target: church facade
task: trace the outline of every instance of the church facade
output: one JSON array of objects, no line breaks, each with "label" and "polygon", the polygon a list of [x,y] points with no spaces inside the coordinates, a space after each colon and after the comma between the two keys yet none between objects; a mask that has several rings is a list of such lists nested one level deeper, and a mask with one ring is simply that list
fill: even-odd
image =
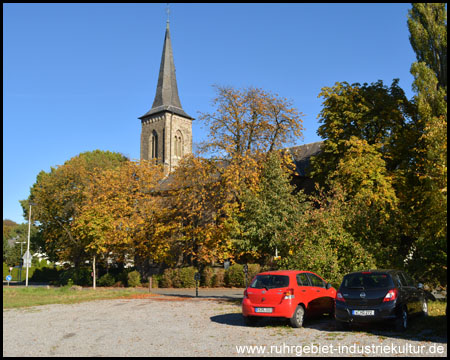
[{"label": "church facade", "polygon": [[155,160],[158,164],[163,164],[166,173],[170,173],[178,164],[181,158],[186,155],[192,153],[192,122],[194,119],[185,112],[182,108],[178,93],[173,54],[170,37],[169,21],[167,21],[165,36],[158,80],[154,101],[150,110],[139,118],[142,123],[140,149],[140,156],[141,160]]},{"label": "church facade", "polygon": [[[192,153],[192,122],[194,118],[185,113],[181,105],[178,92],[169,25],[169,21],[167,20],[165,36],[155,97],[151,109],[139,118],[142,124],[140,146],[140,160],[154,160],[158,163],[164,165],[165,173],[170,174],[178,164],[182,157]],[[293,174],[293,182],[299,189],[303,189],[307,192],[313,191],[314,184],[308,173],[310,158],[318,154],[321,150],[322,141],[286,149],[291,155],[296,168],[295,174]]]}]

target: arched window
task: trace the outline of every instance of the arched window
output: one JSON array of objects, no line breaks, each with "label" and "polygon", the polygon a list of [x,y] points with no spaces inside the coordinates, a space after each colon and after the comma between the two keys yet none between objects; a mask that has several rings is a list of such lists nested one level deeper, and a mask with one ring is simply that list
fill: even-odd
[{"label": "arched window", "polygon": [[180,158],[181,157],[183,156],[183,141],[182,134],[180,130],[179,129],[176,133],[175,137],[175,141],[174,145],[175,149],[174,148],[175,156]]},{"label": "arched window", "polygon": [[158,135],[156,131],[154,130],[153,130],[151,138],[151,158],[153,159],[158,158]]}]

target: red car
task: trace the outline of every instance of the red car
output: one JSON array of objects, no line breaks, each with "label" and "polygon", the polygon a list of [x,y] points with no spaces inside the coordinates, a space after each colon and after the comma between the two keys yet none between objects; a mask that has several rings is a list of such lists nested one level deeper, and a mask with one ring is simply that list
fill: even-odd
[{"label": "red car", "polygon": [[293,327],[302,327],[305,314],[309,315],[326,313],[333,314],[336,291],[332,286],[316,274],[308,271],[285,270],[281,271],[270,271],[257,274],[249,286],[244,292],[244,298],[242,304],[242,312],[246,325],[252,325],[259,317],[281,317],[290,319],[290,322]]}]

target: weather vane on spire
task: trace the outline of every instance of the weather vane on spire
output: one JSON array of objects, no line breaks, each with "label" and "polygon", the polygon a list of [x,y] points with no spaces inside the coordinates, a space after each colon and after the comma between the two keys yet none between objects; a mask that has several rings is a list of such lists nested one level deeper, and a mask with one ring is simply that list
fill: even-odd
[{"label": "weather vane on spire", "polygon": [[167,23],[169,23],[170,11],[169,3],[168,2],[166,7],[167,19]]}]

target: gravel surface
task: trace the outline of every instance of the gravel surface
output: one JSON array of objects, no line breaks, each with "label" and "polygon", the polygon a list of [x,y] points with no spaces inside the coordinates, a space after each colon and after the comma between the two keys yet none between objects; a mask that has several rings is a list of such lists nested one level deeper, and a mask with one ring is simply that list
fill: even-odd
[{"label": "gravel surface", "polygon": [[243,322],[240,305],[215,299],[171,297],[135,299],[102,300],[69,305],[49,305],[3,311],[3,356],[250,356],[369,356],[447,356],[447,339],[428,341],[417,339],[403,339],[387,329],[376,331],[334,331],[334,320],[323,318],[309,320],[304,328],[293,329],[280,320],[264,321],[255,327],[246,327]]}]

